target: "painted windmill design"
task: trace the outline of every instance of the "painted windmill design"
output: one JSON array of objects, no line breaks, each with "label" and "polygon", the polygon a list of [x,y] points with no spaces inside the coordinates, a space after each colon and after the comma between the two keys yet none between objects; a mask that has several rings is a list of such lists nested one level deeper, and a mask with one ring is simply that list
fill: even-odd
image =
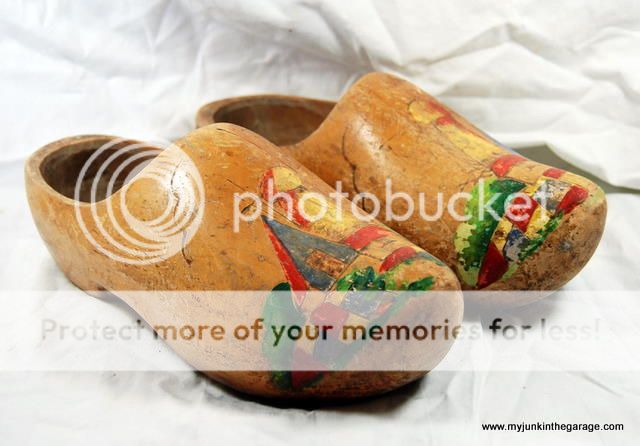
[{"label": "painted windmill design", "polygon": [[[276,167],[265,173],[261,187],[263,199],[268,200],[275,194],[286,194],[292,200],[276,199],[274,204],[283,213],[290,211],[291,221],[279,214],[273,219],[263,215],[263,222],[288,282],[276,285],[273,292],[289,292],[291,299],[273,293],[267,300],[264,310],[265,324],[284,325],[328,325],[334,327],[328,340],[303,339],[273,348],[271,338],[265,338],[263,350],[274,366],[281,365],[283,370],[293,369],[293,372],[274,372],[274,382],[282,387],[299,388],[312,384],[322,378],[322,372],[328,370],[349,358],[357,351],[357,346],[336,337],[344,324],[368,326],[372,323],[378,323],[390,316],[395,306],[403,304],[401,299],[396,299],[388,293],[367,293],[361,291],[406,289],[427,290],[434,284],[431,276],[405,282],[399,272],[401,265],[420,259],[439,262],[427,253],[411,245],[388,229],[374,224],[363,224],[345,212],[342,219],[335,218],[335,209],[331,207],[324,218],[315,222],[308,221],[298,212],[294,211],[307,192],[296,174],[287,167]],[[313,199],[304,199],[310,206],[314,206]],[[325,293],[312,293],[312,291],[328,291]]]}]

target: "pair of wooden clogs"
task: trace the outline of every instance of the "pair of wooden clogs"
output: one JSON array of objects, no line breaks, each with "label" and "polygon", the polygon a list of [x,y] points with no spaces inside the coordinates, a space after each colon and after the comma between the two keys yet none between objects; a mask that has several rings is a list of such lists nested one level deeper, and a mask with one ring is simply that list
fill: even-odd
[{"label": "pair of wooden clogs", "polygon": [[[606,211],[605,195],[597,185],[575,174],[533,162],[504,147],[417,87],[390,75],[374,73],[361,78],[337,103],[286,96],[256,96],[223,100],[201,107],[197,117],[198,128],[166,149],[107,136],[77,136],[51,143],[34,153],[26,164],[27,193],[34,220],[58,266],[74,284],[86,291],[106,290],[119,296],[150,323],[169,317],[174,323],[192,323],[194,315],[215,314],[231,318],[245,310],[231,303],[217,309],[195,298],[168,299],[163,292],[240,291],[277,291],[290,301],[271,301],[267,292],[253,304],[269,321],[290,310],[304,320],[344,324],[346,320],[404,322],[418,314],[459,325],[463,310],[462,290],[487,290],[475,298],[493,304],[521,305],[528,302],[497,290],[555,290],[572,278],[588,262],[602,234]],[[450,338],[437,345],[410,347],[403,355],[424,358],[425,369],[377,371],[287,370],[232,371],[217,368],[222,356],[233,361],[270,356],[258,343],[239,350],[205,341],[166,340],[185,360],[214,378],[243,392],[272,397],[348,398],[386,392],[418,378],[441,360],[454,340]],[[431,291],[384,305],[358,295],[336,298],[334,293],[373,291]],[[326,200],[322,216],[314,215],[337,181],[368,213],[376,214],[385,224],[352,209],[348,199]],[[291,365],[298,361],[322,365],[316,358],[318,348],[303,349],[291,343]],[[431,296],[433,291],[446,291],[446,298]],[[326,292],[327,298],[311,298],[318,291]]]}]

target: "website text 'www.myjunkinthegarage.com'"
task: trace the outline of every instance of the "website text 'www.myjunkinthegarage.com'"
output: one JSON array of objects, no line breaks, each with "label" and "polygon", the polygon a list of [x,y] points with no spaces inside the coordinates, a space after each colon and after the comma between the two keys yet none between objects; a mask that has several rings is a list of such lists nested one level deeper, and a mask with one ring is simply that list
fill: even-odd
[{"label": "website text 'www.myjunkinthegarage.com'", "polygon": [[614,423],[603,424],[597,423],[570,423],[544,422],[528,423],[523,422],[519,423],[483,423],[481,428],[485,431],[509,431],[520,432],[543,431],[562,431],[567,432],[584,431],[588,432],[607,431],[623,431],[625,426],[621,423],[614,424]]}]

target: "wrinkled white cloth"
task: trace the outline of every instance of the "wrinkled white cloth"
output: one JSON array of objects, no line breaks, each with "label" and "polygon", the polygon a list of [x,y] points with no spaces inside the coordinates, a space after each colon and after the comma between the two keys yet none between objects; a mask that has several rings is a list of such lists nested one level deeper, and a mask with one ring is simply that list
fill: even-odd
[{"label": "wrinkled white cloth", "polygon": [[[0,226],[1,358],[17,349],[22,325],[31,323],[36,305],[5,297],[26,290],[64,290],[72,287],[57,269],[33,226],[26,202],[22,174],[23,161],[34,149],[63,136],[92,133],[114,134],[139,139],[173,139],[193,129],[196,109],[206,102],[223,97],[264,92],[281,93],[335,99],[362,74],[375,70],[392,72],[415,82],[506,144],[518,147],[549,146],[558,156],[609,183],[630,189],[608,188],[609,214],[604,238],[592,261],[566,288],[575,290],[640,290],[638,251],[640,239],[635,222],[640,221],[640,198],[631,189],[640,189],[640,3],[636,1],[432,1],[244,1],[50,2],[25,0],[0,4],[0,132]],[[565,347],[543,352],[532,349],[522,353],[532,363],[554,363],[556,371],[472,371],[479,359],[500,351],[488,341],[483,350],[465,351],[461,343],[427,379],[382,398],[351,405],[312,410],[270,406],[233,393],[197,374],[186,372],[0,372],[0,436],[5,444],[65,444],[216,443],[245,444],[318,443],[538,444],[543,441],[583,444],[636,444],[640,414],[640,383],[636,371],[587,371],[571,368],[571,351]],[[625,423],[625,433],[546,432],[532,433],[484,433],[479,423],[522,422]],[[67,309],[78,317],[116,323],[128,309],[89,298]],[[587,302],[584,315],[598,313],[612,326],[632,326],[629,315],[638,314],[639,307],[619,312],[613,291],[611,301]],[[544,302],[531,310],[562,318],[562,309]],[[639,338],[620,338],[632,355]],[[465,324],[484,324],[479,315],[467,314]],[[612,347],[604,343],[592,355],[606,354]],[[457,360],[469,370],[453,371]],[[159,345],[159,355],[173,355]],[[78,359],[97,352],[78,352]],[[104,351],[105,358],[122,352]]]},{"label": "wrinkled white cloth", "polygon": [[192,128],[194,111],[207,100],[260,92],[277,92],[335,99],[360,75],[375,70],[392,72],[409,79],[446,102],[499,140],[517,147],[545,143],[565,159],[615,185],[640,188],[640,159],[637,155],[640,127],[640,5],[636,0],[574,2],[570,0],[545,4],[535,1],[497,2],[491,0],[435,2],[411,1],[318,1],[232,2],[204,0],[188,2],[153,1],[138,5],[118,1],[92,5],[50,2],[21,2],[1,6],[2,120],[7,123],[0,159],[21,159],[33,149],[53,139],[71,134],[101,132],[140,138],[177,138]]}]

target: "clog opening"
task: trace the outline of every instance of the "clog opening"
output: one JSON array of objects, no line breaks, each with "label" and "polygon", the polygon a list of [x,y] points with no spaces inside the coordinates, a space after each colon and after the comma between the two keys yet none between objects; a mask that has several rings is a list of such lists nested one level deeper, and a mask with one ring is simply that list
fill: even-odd
[{"label": "clog opening", "polygon": [[335,103],[323,101],[299,98],[274,98],[265,97],[241,99],[222,106],[212,115],[213,122],[223,122],[235,124],[246,128],[262,136],[274,144],[281,146],[294,144],[303,140],[317,129],[332,109]]},{"label": "clog opening", "polygon": [[[114,140],[110,138],[97,138],[87,140],[80,139],[77,143],[68,145],[52,152],[40,163],[40,173],[49,186],[66,197],[84,202],[95,202],[103,200],[117,191],[135,176],[138,171],[158,155],[158,149],[151,147],[141,147],[134,141],[119,141],[113,145]],[[78,188],[78,195],[76,198],[76,188]]]}]

